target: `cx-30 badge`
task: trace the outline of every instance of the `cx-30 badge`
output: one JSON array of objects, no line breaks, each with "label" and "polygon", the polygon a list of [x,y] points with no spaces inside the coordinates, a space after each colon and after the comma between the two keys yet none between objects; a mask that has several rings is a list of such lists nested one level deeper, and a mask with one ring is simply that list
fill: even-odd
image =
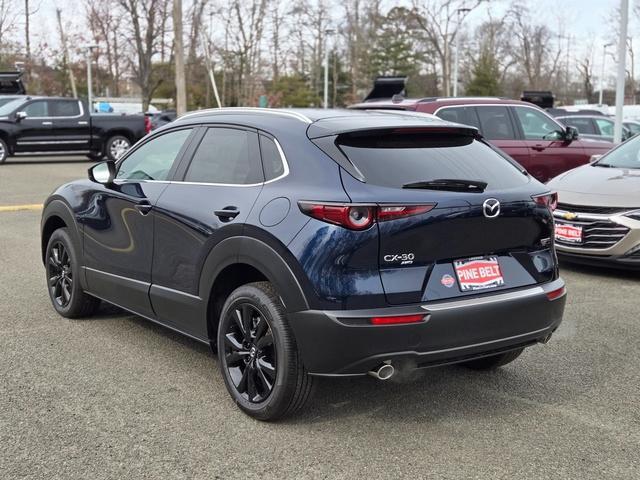
[{"label": "cx-30 badge", "polygon": [[482,207],[484,216],[488,218],[493,218],[497,217],[500,213],[500,203],[497,199],[493,198],[489,198],[484,201]]}]

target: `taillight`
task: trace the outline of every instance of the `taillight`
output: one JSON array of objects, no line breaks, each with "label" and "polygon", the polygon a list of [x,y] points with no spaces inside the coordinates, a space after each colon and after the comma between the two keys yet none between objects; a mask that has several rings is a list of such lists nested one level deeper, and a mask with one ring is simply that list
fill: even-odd
[{"label": "taillight", "polygon": [[147,134],[151,132],[152,127],[150,118],[147,116],[145,116],[144,119],[144,123],[145,131]]},{"label": "taillight", "polygon": [[385,205],[378,206],[377,217],[378,221],[384,221],[426,213],[433,209],[436,205],[433,204],[429,205],[419,205],[397,206],[383,206]]},{"label": "taillight", "polygon": [[565,287],[564,286],[554,290],[546,293],[547,297],[549,301],[552,301],[565,295],[566,291]]},{"label": "taillight", "polygon": [[387,221],[428,212],[434,208],[436,204],[426,205],[386,205],[364,204],[343,204],[312,202],[301,201],[298,206],[302,212],[314,218],[353,230],[364,230],[368,228],[376,221]]},{"label": "taillight", "polygon": [[395,325],[400,324],[415,323],[420,322],[424,319],[425,315],[423,314],[419,314],[415,315],[392,316],[382,317],[374,317],[369,320],[372,325]]},{"label": "taillight", "polygon": [[558,195],[555,191],[547,194],[539,195],[532,196],[532,198],[538,205],[549,208],[550,211],[554,211],[557,207],[558,203]]}]

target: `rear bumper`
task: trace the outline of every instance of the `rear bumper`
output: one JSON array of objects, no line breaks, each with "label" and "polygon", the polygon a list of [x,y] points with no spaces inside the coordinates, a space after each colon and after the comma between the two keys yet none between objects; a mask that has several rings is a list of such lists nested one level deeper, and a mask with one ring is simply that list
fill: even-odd
[{"label": "rear bumper", "polygon": [[[546,294],[564,287],[564,281],[559,279],[549,283],[517,290],[456,300],[370,310],[326,311],[311,310],[289,314],[289,320],[307,370],[315,375],[357,375],[365,373],[384,361],[410,361],[419,368],[463,361],[530,345],[547,338],[561,323],[567,294],[550,301]],[[426,315],[421,323],[398,325],[370,325],[367,319],[376,316],[410,315],[418,313]]]}]

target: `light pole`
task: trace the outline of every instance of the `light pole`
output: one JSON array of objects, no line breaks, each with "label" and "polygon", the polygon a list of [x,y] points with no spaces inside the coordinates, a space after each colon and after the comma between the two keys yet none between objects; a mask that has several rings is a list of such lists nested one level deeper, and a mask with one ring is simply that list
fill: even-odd
[{"label": "light pole", "polygon": [[627,37],[628,26],[629,0],[620,0],[620,23],[618,45],[618,62],[616,88],[615,109],[614,143],[620,143],[622,139],[622,123],[626,73]]},{"label": "light pole", "polygon": [[329,65],[328,42],[328,37],[334,33],[334,29],[326,29],[324,33],[325,33],[324,52],[324,87],[323,106],[324,110],[328,108],[328,75]]},{"label": "light pole", "polygon": [[87,89],[88,105],[89,113],[93,112],[93,107],[92,103],[93,99],[92,84],[92,74],[91,57],[92,49],[98,48],[98,45],[92,44],[83,46],[86,50],[87,72]]},{"label": "light pole", "polygon": [[602,69],[602,71],[600,79],[600,83],[599,100],[598,104],[601,105],[603,104],[603,94],[604,84],[605,68],[606,60],[607,48],[613,45],[613,43],[608,43],[603,46]]},{"label": "light pole", "polygon": [[463,13],[467,13],[472,10],[469,8],[458,8],[457,11],[457,27],[455,35],[455,41],[454,64],[453,92],[453,97],[457,97],[458,87],[459,56],[459,41],[461,21],[460,14]]}]

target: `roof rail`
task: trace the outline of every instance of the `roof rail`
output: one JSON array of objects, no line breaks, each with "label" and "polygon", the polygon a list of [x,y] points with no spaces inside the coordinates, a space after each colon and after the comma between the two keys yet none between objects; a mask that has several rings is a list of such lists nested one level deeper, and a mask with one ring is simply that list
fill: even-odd
[{"label": "roof rail", "polygon": [[221,108],[213,108],[200,110],[188,113],[178,118],[177,121],[205,114],[220,114],[251,113],[270,114],[291,117],[308,124],[313,123],[311,119],[305,115],[301,114],[302,113],[286,110],[265,108],[253,107],[225,107]]}]

